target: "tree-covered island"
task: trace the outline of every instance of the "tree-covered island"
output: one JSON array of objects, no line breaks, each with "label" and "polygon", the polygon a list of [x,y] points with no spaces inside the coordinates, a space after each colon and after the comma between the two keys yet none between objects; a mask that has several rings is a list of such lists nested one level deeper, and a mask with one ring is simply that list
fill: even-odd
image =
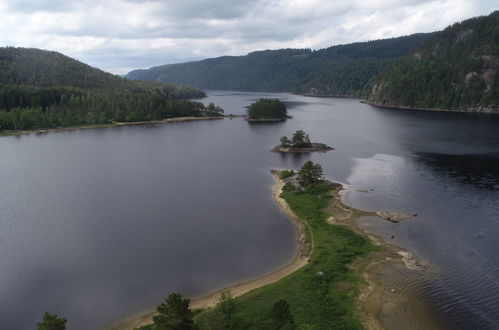
[{"label": "tree-covered island", "polygon": [[276,121],[282,121],[288,119],[289,117],[287,114],[287,109],[285,104],[277,99],[272,99],[262,98],[257,101],[251,104],[248,110],[247,120],[251,122]]},{"label": "tree-covered island", "polygon": [[321,152],[325,152],[335,149],[322,143],[314,143],[310,141],[309,135],[302,130],[297,130],[292,136],[291,140],[286,136],[282,136],[280,139],[280,144],[270,150],[276,152],[293,153],[312,152],[316,151]]}]

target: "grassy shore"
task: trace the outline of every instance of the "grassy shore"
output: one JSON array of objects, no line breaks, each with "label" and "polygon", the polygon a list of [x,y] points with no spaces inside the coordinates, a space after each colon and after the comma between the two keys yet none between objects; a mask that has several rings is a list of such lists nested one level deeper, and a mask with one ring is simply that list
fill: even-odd
[{"label": "grassy shore", "polygon": [[362,325],[355,309],[355,298],[358,292],[359,277],[347,266],[358,257],[363,256],[376,249],[368,240],[356,234],[345,226],[328,224],[327,220],[330,215],[324,211],[327,207],[331,198],[331,190],[338,190],[341,186],[319,185],[310,188],[303,192],[294,192],[290,186],[285,186],[281,196],[288,203],[290,207],[302,220],[307,222],[314,245],[308,265],[276,283],[252,291],[237,300],[239,317],[254,326],[264,326],[270,323],[270,312],[274,303],[280,299],[286,300],[289,304],[295,323],[299,329],[361,329]]}]

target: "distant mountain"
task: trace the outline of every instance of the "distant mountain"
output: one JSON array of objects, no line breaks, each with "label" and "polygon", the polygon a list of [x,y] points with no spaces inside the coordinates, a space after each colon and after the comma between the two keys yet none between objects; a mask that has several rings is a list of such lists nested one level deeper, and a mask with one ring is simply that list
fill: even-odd
[{"label": "distant mountain", "polygon": [[0,49],[0,130],[12,130],[109,123],[113,121],[143,121],[182,116],[198,116],[205,110],[203,104],[181,100],[186,98],[203,97],[206,93],[191,87],[160,83],[134,81],[113,75],[92,67],[56,52],[34,49],[6,47]]},{"label": "distant mountain", "polygon": [[391,65],[378,77],[367,102],[375,105],[402,108],[442,109],[487,112],[499,112],[499,11],[495,11],[488,16],[476,17],[448,27],[444,30],[434,34],[423,42],[404,58]]},{"label": "distant mountain", "polygon": [[193,62],[160,66],[145,70],[136,70],[129,73],[126,77],[132,79],[187,84],[206,89],[215,89],[276,92],[289,91],[308,95],[329,96],[348,96],[359,97],[368,95],[372,87],[373,78],[378,74],[390,63],[406,54],[416,45],[428,37],[428,34],[415,34],[410,36],[335,46],[315,51],[308,49],[292,49],[270,50],[254,52],[244,56],[226,56]]}]

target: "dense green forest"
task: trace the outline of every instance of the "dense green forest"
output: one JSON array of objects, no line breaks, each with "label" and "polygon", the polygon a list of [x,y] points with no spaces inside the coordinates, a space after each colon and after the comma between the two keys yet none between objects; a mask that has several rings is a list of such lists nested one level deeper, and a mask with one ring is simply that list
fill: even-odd
[{"label": "dense green forest", "polygon": [[378,79],[368,100],[371,104],[397,107],[449,109],[471,111],[499,112],[499,11],[495,11],[492,15],[473,18],[453,25],[425,40],[408,55],[390,66]]},{"label": "dense green forest", "polygon": [[287,119],[287,110],[286,105],[277,99],[267,99],[263,98],[251,104],[248,110],[248,120],[283,119]]},{"label": "dense green forest", "polygon": [[388,64],[406,54],[416,45],[426,38],[429,34],[415,34],[410,36],[335,46],[315,51],[308,49],[292,49],[270,50],[254,52],[244,56],[228,56],[187,63],[161,66],[145,70],[136,70],[129,73],[127,77],[132,79],[187,84],[206,89],[240,90],[253,91],[284,92],[294,92],[307,95],[367,97],[372,87],[372,81]]},{"label": "dense green forest", "polygon": [[33,49],[7,47],[0,49],[0,129],[14,129],[50,128],[63,126],[108,123],[112,121],[143,121],[182,116],[197,116],[207,109],[200,103],[183,100],[189,98],[205,97],[205,93],[191,87],[163,83],[143,82],[134,81],[110,74],[55,52]]}]

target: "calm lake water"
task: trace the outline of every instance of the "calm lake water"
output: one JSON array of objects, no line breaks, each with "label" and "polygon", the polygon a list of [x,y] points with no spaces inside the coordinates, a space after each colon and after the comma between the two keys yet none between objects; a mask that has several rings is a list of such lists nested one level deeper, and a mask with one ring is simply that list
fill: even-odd
[{"label": "calm lake water", "polygon": [[[406,248],[431,265],[431,276],[412,274],[411,281],[402,285],[426,298],[452,329],[499,329],[499,246],[496,242],[499,232],[499,117],[380,109],[349,99],[309,98],[287,94],[262,94],[212,91],[203,102],[213,102],[224,107],[227,113],[242,114],[247,106],[260,97],[276,97],[286,102],[293,119],[284,123],[251,125],[240,119],[94,129],[0,138],[0,329],[32,329],[46,311],[67,317],[69,329],[99,329],[129,314],[157,304],[172,291],[195,296],[265,273],[287,262],[295,252],[294,228],[272,203],[270,168],[298,168],[308,159],[321,163],[328,178],[346,183],[349,190],[343,197],[351,205],[370,210],[392,210],[419,215],[395,225],[375,218],[360,222],[362,226],[387,237],[394,235],[393,243]],[[282,155],[269,152],[283,134],[290,136],[297,129],[304,129],[314,141],[327,143],[337,149],[328,153],[307,155]]]}]

